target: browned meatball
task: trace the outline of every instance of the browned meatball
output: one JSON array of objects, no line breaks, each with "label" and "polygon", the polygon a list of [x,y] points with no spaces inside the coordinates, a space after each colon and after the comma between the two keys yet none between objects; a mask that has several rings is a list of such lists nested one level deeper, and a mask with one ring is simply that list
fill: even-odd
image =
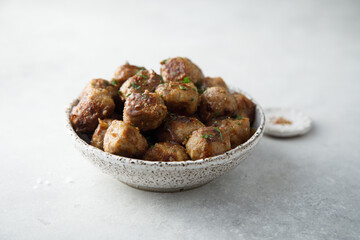
[{"label": "browned meatball", "polygon": [[166,82],[178,81],[182,81],[186,78],[187,78],[195,84],[200,84],[204,77],[204,76],[200,68],[192,62],[187,58],[180,57],[176,57],[174,58],[170,58],[161,62],[160,73]]},{"label": "browned meatball", "polygon": [[191,115],[195,113],[197,109],[199,102],[199,97],[196,86],[191,82],[169,82],[167,83],[161,84],[156,88],[156,92],[161,96],[162,96],[164,100],[169,112],[177,113],[183,115]]},{"label": "browned meatball", "polygon": [[73,126],[77,132],[93,132],[96,128],[98,124],[98,118],[109,118],[113,114],[115,107],[115,103],[108,90],[104,89],[98,89],[93,87],[88,89],[82,97],[77,105],[73,107],[70,117],[71,122]]},{"label": "browned meatball", "polygon": [[134,93],[142,93],[146,90],[153,92],[158,85],[162,82],[162,80],[161,76],[157,74],[152,70],[148,71],[149,70],[142,70],[137,73],[137,74],[125,81],[123,85],[121,86],[120,91],[121,98],[124,100],[126,99]]},{"label": "browned meatball", "polygon": [[237,103],[238,113],[241,117],[250,119],[250,124],[254,121],[255,115],[255,110],[256,106],[254,103],[241,93],[235,92],[233,95]]},{"label": "browned meatball", "polygon": [[210,157],[218,155],[223,153],[231,149],[230,137],[228,132],[222,129],[215,127],[205,127],[194,131],[190,137],[186,144],[186,150],[188,154],[193,160]]},{"label": "browned meatball", "polygon": [[231,116],[237,113],[237,105],[234,97],[225,89],[221,87],[210,87],[200,96],[200,100],[199,113],[200,117],[203,122],[206,122],[213,118],[217,117],[226,116]]},{"label": "browned meatball", "polygon": [[103,150],[103,142],[105,134],[108,128],[111,124],[114,119],[103,119],[105,120],[98,119],[99,123],[92,137],[91,141],[91,145]]},{"label": "browned meatball", "polygon": [[146,131],[150,130],[155,129],[161,125],[167,113],[167,108],[164,103],[163,99],[156,93],[152,93],[146,90],[144,93],[135,93],[129,96],[125,103],[125,105],[123,117],[125,122],[134,124],[135,126],[140,128],[142,131]]},{"label": "browned meatball", "polygon": [[205,90],[210,87],[222,87],[228,90],[228,87],[225,82],[221,77],[206,77],[202,82],[202,90]]},{"label": "browned meatball", "polygon": [[114,74],[114,76],[111,82],[112,86],[113,85],[119,89],[124,82],[129,78],[133,76],[139,72],[140,70],[144,70],[146,68],[142,67],[131,65],[128,63],[125,64],[118,67]]},{"label": "browned meatball", "polygon": [[83,97],[90,91],[94,88],[101,90],[105,89],[105,91],[106,89],[113,98],[118,97],[118,94],[116,88],[113,86],[106,80],[99,78],[97,79],[92,79],[85,87],[79,97],[80,100]]},{"label": "browned meatball", "polygon": [[230,136],[231,148],[234,148],[239,145],[245,142],[249,139],[251,135],[250,128],[250,122],[248,118],[243,118],[239,117],[238,119],[234,119],[230,118],[215,120],[209,122],[209,126],[210,125],[221,128],[228,132]]},{"label": "browned meatball", "polygon": [[152,147],[148,149],[143,158],[146,160],[155,161],[162,161],[166,162],[173,161],[184,161],[189,159],[189,156],[188,156],[184,147],[180,145],[175,143],[165,142],[160,142],[162,143],[157,143]]},{"label": "browned meatball", "polygon": [[134,127],[131,125],[122,121],[114,120],[109,127],[106,132],[104,137],[104,141],[103,145],[104,151],[114,154],[127,157],[141,157],[146,151],[148,147],[147,141],[144,137],[140,132],[138,128]]},{"label": "browned meatball", "polygon": [[166,141],[176,142],[180,144],[185,144],[188,138],[191,134],[194,131],[200,128],[204,127],[206,126],[197,119],[193,117],[177,116],[174,115],[168,119],[159,130],[157,136],[159,141],[165,142]]}]

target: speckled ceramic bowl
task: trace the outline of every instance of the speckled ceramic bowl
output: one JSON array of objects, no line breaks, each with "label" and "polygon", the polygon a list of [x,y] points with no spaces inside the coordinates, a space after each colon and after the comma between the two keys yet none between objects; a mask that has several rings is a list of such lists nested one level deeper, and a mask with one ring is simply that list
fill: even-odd
[{"label": "speckled ceramic bowl", "polygon": [[211,181],[239,165],[252,151],[263,135],[265,120],[264,112],[257,102],[247,94],[242,91],[235,89],[235,90],[244,94],[257,105],[255,120],[252,128],[258,129],[247,142],[221,155],[194,161],[170,162],[155,162],[135,159],[114,155],[103,151],[88,144],[89,140],[84,136],[79,136],[74,130],[70,122],[69,117],[71,110],[78,100],[74,100],[66,110],[66,127],[72,138],[76,147],[87,159],[104,172],[114,177],[120,181],[132,187],[144,190],[163,192],[172,192],[181,191],[198,187],[203,185]]}]

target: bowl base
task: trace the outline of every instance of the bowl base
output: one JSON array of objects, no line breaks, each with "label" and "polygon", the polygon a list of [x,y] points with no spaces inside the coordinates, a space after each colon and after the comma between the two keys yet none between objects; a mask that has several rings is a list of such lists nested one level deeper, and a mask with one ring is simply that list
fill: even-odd
[{"label": "bowl base", "polygon": [[211,180],[200,184],[188,186],[183,187],[165,188],[150,187],[135,185],[121,181],[122,180],[118,180],[124,184],[133,188],[145,191],[163,193],[169,193],[186,191],[198,188],[203,186],[207,184],[213,180]]}]

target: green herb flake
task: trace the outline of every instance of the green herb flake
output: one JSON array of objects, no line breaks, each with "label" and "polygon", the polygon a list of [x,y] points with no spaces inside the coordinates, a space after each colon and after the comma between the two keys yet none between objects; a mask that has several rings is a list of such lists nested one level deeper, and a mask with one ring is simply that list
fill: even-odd
[{"label": "green herb flake", "polygon": [[188,90],[186,87],[179,85],[179,88],[183,90]]},{"label": "green herb flake", "polygon": [[186,125],[189,125],[189,122],[186,122]]},{"label": "green herb flake", "polygon": [[138,90],[140,87],[141,86],[137,85],[133,82],[132,81],[131,86],[136,90]]},{"label": "green herb flake", "polygon": [[112,79],[111,84],[115,86],[118,84],[116,79]]},{"label": "green herb flake", "polygon": [[211,138],[214,138],[214,135],[209,134],[208,136]]},{"label": "green herb flake", "polygon": [[214,125],[218,123],[218,121],[216,121],[212,124]]},{"label": "green herb flake", "polygon": [[161,84],[164,84],[164,81],[162,76],[160,75],[159,75],[161,80]]},{"label": "green herb flake", "polygon": [[195,91],[196,91],[198,90],[192,87],[191,89]]},{"label": "green herb flake", "polygon": [[216,116],[219,116],[221,114],[218,112],[216,112]]},{"label": "green herb flake", "polygon": [[125,96],[128,97],[132,94],[130,93]]},{"label": "green herb flake", "polygon": [[167,59],[163,60],[159,63],[162,64],[164,64],[169,60]]},{"label": "green herb flake", "polygon": [[190,83],[190,81],[189,77],[185,77],[183,80],[184,83]]},{"label": "green herb flake", "polygon": [[221,130],[219,128],[215,127],[212,128],[217,131],[218,131],[220,135],[220,139],[223,140],[223,136]]},{"label": "green herb flake", "polygon": [[238,115],[237,118],[238,120],[242,120],[242,116]]},{"label": "green herb flake", "polygon": [[238,123],[239,127],[242,123],[240,122]]},{"label": "green herb flake", "polygon": [[206,134],[205,134],[201,137],[207,139],[209,136]]},{"label": "green herb flake", "polygon": [[118,91],[118,95],[121,95],[121,91],[119,89]]},{"label": "green herb flake", "polygon": [[146,99],[147,97],[147,95],[143,93],[142,95],[142,99]]},{"label": "green herb flake", "polygon": [[176,149],[173,150],[176,154],[177,150]]},{"label": "green herb flake", "polygon": [[191,101],[194,101],[194,98],[191,98]]},{"label": "green herb flake", "polygon": [[91,83],[92,86],[95,87],[95,83]]}]

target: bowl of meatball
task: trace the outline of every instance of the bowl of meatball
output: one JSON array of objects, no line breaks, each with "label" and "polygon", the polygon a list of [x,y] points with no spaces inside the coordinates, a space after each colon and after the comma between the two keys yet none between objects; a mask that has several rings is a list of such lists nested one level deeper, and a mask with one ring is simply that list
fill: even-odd
[{"label": "bowl of meatball", "polygon": [[176,57],[160,61],[160,74],[145,68],[127,63],[119,67],[110,81],[102,79],[92,79],[85,87],[81,93],[66,109],[66,127],[77,149],[92,163],[106,173],[134,188],[151,191],[164,192],[184,191],[204,185],[239,165],[253,150],[263,135],[265,118],[262,108],[251,96],[239,89],[229,87],[221,77],[205,77],[199,67],[186,57]]}]

